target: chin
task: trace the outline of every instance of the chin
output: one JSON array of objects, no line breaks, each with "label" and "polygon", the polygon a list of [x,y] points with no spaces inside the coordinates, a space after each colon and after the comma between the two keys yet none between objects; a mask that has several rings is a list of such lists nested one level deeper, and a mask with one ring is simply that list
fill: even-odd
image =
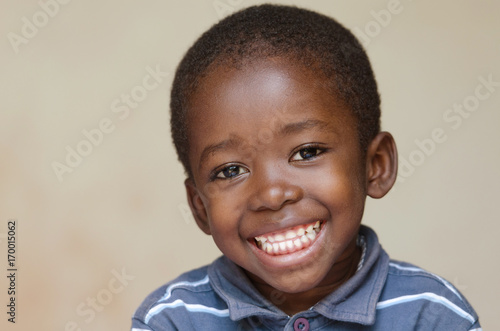
[{"label": "chin", "polygon": [[267,284],[277,290],[286,293],[299,293],[307,291],[312,289],[316,287],[321,281],[324,277],[318,277],[318,272],[312,272],[312,275],[305,275],[300,273],[302,272],[299,271],[291,273],[287,276],[281,276],[281,279],[274,278],[267,280],[262,280]]}]

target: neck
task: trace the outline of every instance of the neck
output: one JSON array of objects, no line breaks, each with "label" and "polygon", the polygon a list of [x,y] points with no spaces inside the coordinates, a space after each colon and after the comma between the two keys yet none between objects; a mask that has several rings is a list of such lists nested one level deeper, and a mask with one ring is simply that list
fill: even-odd
[{"label": "neck", "polygon": [[299,312],[307,310],[318,302],[337,289],[342,285],[356,273],[357,268],[361,255],[361,249],[356,244],[356,240],[354,240],[347,249],[348,253],[344,259],[337,261],[327,275],[319,285],[307,291],[295,293],[287,293],[281,292],[278,298],[276,294],[277,290],[263,282],[253,282],[258,291],[265,297],[272,302],[279,308],[288,315],[291,316]]}]

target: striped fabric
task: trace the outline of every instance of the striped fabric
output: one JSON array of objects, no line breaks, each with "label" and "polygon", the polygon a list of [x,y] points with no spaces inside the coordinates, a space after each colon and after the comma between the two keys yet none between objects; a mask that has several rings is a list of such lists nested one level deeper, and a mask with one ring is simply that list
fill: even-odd
[{"label": "striped fabric", "polygon": [[477,315],[462,294],[452,285],[441,277],[409,264],[390,260],[379,244],[376,235],[370,228],[362,227],[362,234],[366,242],[366,252],[363,265],[354,276],[341,287],[310,309],[290,317],[282,312],[258,293],[241,270],[224,256],[208,266],[188,272],[152,293],[137,310],[132,320],[132,331],[195,330],[294,330],[293,325],[298,318],[307,318],[311,330],[464,330],[481,331]]}]

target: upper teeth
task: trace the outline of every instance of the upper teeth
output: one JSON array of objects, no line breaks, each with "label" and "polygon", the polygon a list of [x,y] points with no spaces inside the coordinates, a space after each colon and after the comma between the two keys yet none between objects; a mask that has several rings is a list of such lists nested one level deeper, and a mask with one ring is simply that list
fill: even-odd
[{"label": "upper teeth", "polygon": [[321,222],[319,221],[313,224],[308,224],[292,228],[280,233],[274,234],[268,234],[256,237],[255,238],[257,246],[269,254],[287,254],[304,248],[310,246],[315,239],[321,228]]}]

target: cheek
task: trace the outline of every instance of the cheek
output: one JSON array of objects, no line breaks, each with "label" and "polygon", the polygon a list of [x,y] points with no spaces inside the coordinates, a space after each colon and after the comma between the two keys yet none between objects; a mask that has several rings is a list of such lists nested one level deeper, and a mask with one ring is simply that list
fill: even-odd
[{"label": "cheek", "polygon": [[343,196],[353,190],[355,185],[353,182],[354,176],[345,165],[338,165],[333,162],[326,162],[323,166],[311,170],[308,180],[305,180],[304,183],[311,192],[316,192],[325,198],[338,198]]},{"label": "cheek", "polygon": [[233,193],[225,193],[220,190],[215,198],[215,196],[208,200],[206,205],[210,228],[215,241],[225,241],[234,239],[239,237],[240,227],[240,220],[242,217],[242,212],[246,209],[238,195]]},{"label": "cheek", "polygon": [[332,162],[312,172],[310,178],[314,178],[314,180],[304,181],[304,185],[311,196],[329,207],[330,211],[336,214],[348,212],[349,213],[354,213],[358,210],[362,209],[365,197],[359,165],[353,170],[353,165],[345,164],[336,165]]}]

